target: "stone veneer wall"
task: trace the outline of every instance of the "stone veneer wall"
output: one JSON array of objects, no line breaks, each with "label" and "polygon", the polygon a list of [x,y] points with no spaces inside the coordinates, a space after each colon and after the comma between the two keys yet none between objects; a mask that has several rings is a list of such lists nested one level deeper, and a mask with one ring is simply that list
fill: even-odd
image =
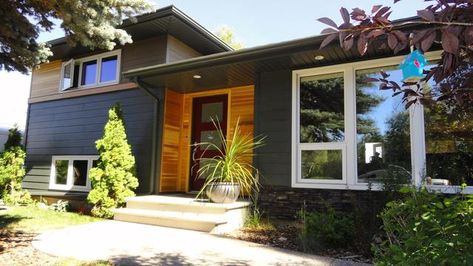
[{"label": "stone veneer wall", "polygon": [[329,206],[338,211],[350,213],[355,213],[362,215],[376,216],[386,203],[385,192],[373,191],[339,190],[319,189],[294,188],[282,186],[270,186],[266,185],[261,189],[258,202],[260,210],[267,216],[284,219],[297,219],[297,212],[301,210],[304,206],[306,211],[324,210]]}]

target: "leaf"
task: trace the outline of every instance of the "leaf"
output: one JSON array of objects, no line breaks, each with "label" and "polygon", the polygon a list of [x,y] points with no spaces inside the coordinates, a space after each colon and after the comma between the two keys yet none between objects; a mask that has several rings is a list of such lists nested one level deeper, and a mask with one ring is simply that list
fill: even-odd
[{"label": "leaf", "polygon": [[332,27],[337,28],[338,28],[337,24],[331,19],[327,17],[323,17],[318,19],[316,19],[320,22]]},{"label": "leaf", "polygon": [[388,11],[390,10],[390,7],[386,6],[385,6],[380,9],[379,10],[375,15],[375,18],[379,18],[380,17]]},{"label": "leaf", "polygon": [[394,89],[394,90],[401,89],[401,87],[394,81],[389,81],[389,82],[392,86]]},{"label": "leaf", "polygon": [[401,42],[405,42],[407,41],[407,37],[406,34],[401,31],[397,30],[395,30],[391,32],[397,37],[397,39]]},{"label": "leaf", "polygon": [[322,34],[338,33],[338,31],[332,28],[326,28],[322,30],[321,33]]},{"label": "leaf", "polygon": [[391,50],[394,50],[396,47],[398,43],[398,39],[397,38],[394,34],[390,33],[388,35],[388,45]]},{"label": "leaf", "polygon": [[368,45],[368,39],[366,34],[362,33],[359,37],[357,43],[357,48],[360,55],[364,55],[366,53]]},{"label": "leaf", "polygon": [[441,40],[443,49],[447,52],[453,54],[458,54],[459,46],[459,40],[457,36],[448,30],[448,28],[443,30],[442,31],[442,36]]},{"label": "leaf", "polygon": [[394,97],[404,92],[402,91],[398,91],[394,93],[393,93],[392,97]]},{"label": "leaf", "polygon": [[384,71],[380,71],[381,76],[385,79],[389,77],[391,75],[389,74],[388,74]]},{"label": "leaf", "polygon": [[347,9],[343,7],[341,7],[340,12],[341,15],[343,20],[345,23],[349,23],[350,21],[350,17],[349,13]]},{"label": "leaf", "polygon": [[383,29],[374,29],[376,30],[372,30],[368,35],[368,38],[375,38],[379,36],[384,34],[385,32],[385,30]]},{"label": "leaf", "polygon": [[436,32],[434,29],[430,34],[426,35],[426,37],[422,40],[421,45],[421,49],[423,52],[427,52],[429,50],[436,38]]},{"label": "leaf", "polygon": [[350,36],[346,38],[343,42],[343,48],[348,51],[349,50],[353,47],[354,41],[354,40],[353,36]]},{"label": "leaf", "polygon": [[331,34],[326,37],[325,38],[322,42],[319,48],[320,49],[324,48],[325,47],[339,36],[338,35],[337,33],[333,33],[335,34]]},{"label": "leaf", "polygon": [[359,8],[353,8],[351,14],[351,18],[358,21],[362,21],[366,19],[367,17],[365,11]]},{"label": "leaf", "polygon": [[433,12],[431,10],[427,9],[421,9],[423,10],[418,10],[417,13],[418,16],[427,21],[433,21],[435,20],[435,16]]},{"label": "leaf", "polygon": [[377,12],[382,6],[383,5],[374,5],[371,10],[371,12],[372,14]]}]

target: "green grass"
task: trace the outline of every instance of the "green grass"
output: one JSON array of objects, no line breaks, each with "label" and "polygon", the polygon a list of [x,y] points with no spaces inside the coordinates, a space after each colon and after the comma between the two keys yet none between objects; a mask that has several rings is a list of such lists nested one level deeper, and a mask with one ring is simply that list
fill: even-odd
[{"label": "green grass", "polygon": [[57,262],[52,265],[55,266],[109,266],[113,265],[109,262],[107,261],[98,260],[100,261],[86,262],[81,261],[71,258],[64,258],[57,261]]},{"label": "green grass", "polygon": [[13,207],[7,210],[0,211],[0,229],[5,229],[11,231],[21,231],[25,232],[38,233],[46,230],[62,228],[69,226],[82,224],[91,222],[100,221],[101,219],[75,213],[65,212],[61,213],[46,209],[42,209],[34,207]]}]

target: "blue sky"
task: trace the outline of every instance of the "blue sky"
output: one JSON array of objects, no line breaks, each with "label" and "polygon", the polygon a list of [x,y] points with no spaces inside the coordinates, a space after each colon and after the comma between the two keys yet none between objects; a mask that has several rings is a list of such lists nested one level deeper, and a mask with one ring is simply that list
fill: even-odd
[{"label": "blue sky", "polygon": [[[154,2],[158,8],[173,4],[202,25],[213,32],[225,25],[231,28],[235,33],[237,38],[245,47],[249,47],[300,38],[318,34],[326,26],[316,21],[317,18],[327,16],[340,23],[339,9],[343,6],[349,9],[359,7],[369,11],[374,4],[383,4],[392,5],[393,0],[387,1],[365,0],[361,1],[337,0],[326,1],[314,0],[241,0],[237,1],[207,0],[160,0]],[[7,73],[0,70],[0,127],[10,127],[16,123],[23,129],[26,120],[27,100],[29,96],[30,76],[13,72]],[[405,0],[394,5],[392,18],[399,18],[416,15],[416,11],[428,5],[421,0]],[[41,34],[40,41],[46,41],[63,36],[63,32],[59,28],[52,32]]]}]

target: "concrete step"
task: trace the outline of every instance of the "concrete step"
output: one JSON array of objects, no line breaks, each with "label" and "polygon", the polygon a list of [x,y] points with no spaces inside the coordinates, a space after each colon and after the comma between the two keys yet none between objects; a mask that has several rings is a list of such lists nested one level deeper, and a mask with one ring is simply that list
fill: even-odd
[{"label": "concrete step", "polygon": [[195,198],[189,197],[163,196],[152,195],[147,196],[128,197],[126,207],[132,209],[157,210],[164,211],[189,212],[207,214],[224,214],[228,211],[243,208],[247,208],[251,203],[244,201],[238,201],[234,203],[222,204],[218,204],[207,201],[196,200]]},{"label": "concrete step", "polygon": [[205,214],[188,212],[140,209],[124,208],[114,209],[114,220],[147,224],[169,227],[193,230],[207,232],[215,231],[216,228],[227,223],[222,215]]}]

